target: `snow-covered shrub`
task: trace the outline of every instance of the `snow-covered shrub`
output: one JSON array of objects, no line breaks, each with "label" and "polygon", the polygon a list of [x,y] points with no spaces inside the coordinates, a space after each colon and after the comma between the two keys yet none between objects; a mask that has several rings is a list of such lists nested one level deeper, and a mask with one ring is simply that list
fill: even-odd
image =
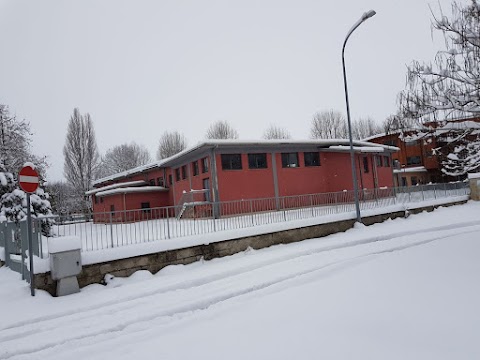
[{"label": "snow-covered shrub", "polygon": [[[27,216],[27,201],[25,192],[19,189],[12,173],[5,171],[4,167],[0,164],[0,221],[10,220],[17,223],[22,220]],[[53,226],[54,219],[44,217],[52,215],[51,205],[48,199],[49,195],[42,189],[38,187],[37,191],[30,196],[31,204],[31,213],[33,218],[41,219],[42,234],[49,235],[52,224]]]}]

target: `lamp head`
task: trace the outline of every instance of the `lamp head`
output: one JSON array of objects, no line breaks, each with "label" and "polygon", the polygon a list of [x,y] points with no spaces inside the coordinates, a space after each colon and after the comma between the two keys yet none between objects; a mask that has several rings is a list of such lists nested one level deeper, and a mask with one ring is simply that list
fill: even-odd
[{"label": "lamp head", "polygon": [[377,13],[373,10],[371,10],[363,14],[362,19],[364,21],[374,16]]}]

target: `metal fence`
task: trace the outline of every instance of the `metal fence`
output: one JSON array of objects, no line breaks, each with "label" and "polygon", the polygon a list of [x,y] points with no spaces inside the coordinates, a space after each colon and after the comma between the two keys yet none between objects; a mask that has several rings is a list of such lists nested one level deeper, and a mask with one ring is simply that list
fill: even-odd
[{"label": "metal fence", "polygon": [[[81,238],[83,251],[91,251],[147,242],[213,233],[219,231],[240,229],[256,226],[354,211],[354,195],[352,190],[341,192],[303,195],[274,198],[254,199],[220,202],[193,202],[186,208],[184,203],[180,206],[98,213],[75,219],[59,216],[52,228],[52,236],[66,236],[75,235]],[[469,194],[469,189],[466,183],[437,184],[397,188],[365,189],[359,193],[361,210],[374,209],[396,204],[405,204]],[[181,218],[177,217],[182,212]]]}]

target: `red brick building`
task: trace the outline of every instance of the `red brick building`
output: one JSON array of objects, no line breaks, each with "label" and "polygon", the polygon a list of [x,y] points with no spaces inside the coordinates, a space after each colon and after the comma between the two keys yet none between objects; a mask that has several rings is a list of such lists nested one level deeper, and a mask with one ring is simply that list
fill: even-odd
[{"label": "red brick building", "polygon": [[[348,140],[316,140],[304,141],[282,140],[248,141],[232,140],[214,140],[201,143],[169,158],[94,181],[94,188],[87,193],[92,199],[94,213],[98,213],[175,206],[181,206],[184,202],[212,203],[252,199],[278,199],[291,196],[352,190],[352,176]],[[370,189],[393,186],[392,154],[397,148],[365,142],[355,141],[354,146],[360,188]]]},{"label": "red brick building", "polygon": [[412,186],[418,184],[435,183],[462,180],[444,175],[441,170],[442,162],[460,141],[477,141],[480,137],[480,118],[470,118],[466,119],[447,120],[436,122],[428,122],[416,128],[399,130],[386,134],[379,134],[363,140],[381,144],[398,147],[400,151],[393,153],[395,181],[396,186]]}]

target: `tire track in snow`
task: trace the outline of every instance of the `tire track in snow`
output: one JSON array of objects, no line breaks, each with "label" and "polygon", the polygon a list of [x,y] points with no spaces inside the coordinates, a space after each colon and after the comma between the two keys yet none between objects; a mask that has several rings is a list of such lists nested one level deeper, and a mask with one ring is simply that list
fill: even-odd
[{"label": "tire track in snow", "polygon": [[[54,315],[41,316],[33,319],[24,320],[6,327],[0,330],[0,342],[7,341],[22,336],[33,334],[37,331],[35,325],[44,323],[53,322],[49,328],[53,328],[57,326],[54,320],[61,319],[64,321],[76,321],[91,317],[91,311],[96,312],[101,310],[105,313],[115,313],[121,310],[127,310],[133,307],[138,306],[137,302],[143,303],[148,297],[173,291],[182,290],[203,285],[243,273],[263,268],[263,267],[287,261],[304,256],[308,256],[334,250],[369,244],[375,242],[392,240],[410,235],[462,228],[480,225],[480,221],[470,221],[449,225],[444,225],[418,230],[412,230],[363,238],[335,244],[327,245],[319,244],[318,248],[297,250],[292,253],[273,256],[265,260],[258,261],[254,264],[249,264],[241,266],[235,266],[230,270],[180,282],[174,281],[169,284],[162,283],[153,289],[137,294],[89,306],[83,308],[60,312]],[[27,326],[28,328],[16,334],[15,329],[20,329]],[[5,330],[9,330],[6,334],[2,334]],[[168,282],[170,279],[164,279]]]},{"label": "tire track in snow", "polygon": [[[324,264],[320,266],[307,266],[296,271],[287,273],[261,281],[261,274],[251,277],[252,274],[242,273],[235,277],[239,278],[249,276],[257,282],[252,285],[237,287],[232,279],[222,279],[215,282],[226,283],[222,286],[213,288],[213,294],[207,283],[201,286],[207,293],[201,298],[187,301],[183,304],[172,306],[166,309],[160,310],[152,307],[152,312],[120,321],[114,324],[109,323],[101,329],[95,327],[94,331],[86,331],[82,334],[74,334],[70,337],[65,337],[60,341],[52,341],[28,348],[24,348],[29,339],[21,339],[22,349],[15,347],[9,351],[8,349],[0,354],[0,358],[9,359],[18,355],[27,355],[84,340],[88,340],[88,344],[96,343],[106,336],[130,333],[129,329],[161,320],[164,325],[177,320],[180,316],[203,310],[222,302],[257,292],[307,275],[337,268],[348,268],[350,264],[356,264],[367,258],[389,252],[403,250],[411,247],[418,246],[434,241],[466,233],[476,233],[480,229],[470,229],[452,234],[440,236],[433,234],[432,238],[403,245],[391,247],[378,251],[371,251],[364,254]],[[148,330],[148,325],[132,332]],[[279,266],[285,268],[282,263],[272,264],[272,268]],[[55,333],[46,336],[51,339],[55,338]],[[196,288],[184,289],[188,293]],[[259,269],[255,269],[249,272],[254,272]],[[58,330],[63,334],[63,329]],[[314,279],[318,279],[317,275]]]}]

